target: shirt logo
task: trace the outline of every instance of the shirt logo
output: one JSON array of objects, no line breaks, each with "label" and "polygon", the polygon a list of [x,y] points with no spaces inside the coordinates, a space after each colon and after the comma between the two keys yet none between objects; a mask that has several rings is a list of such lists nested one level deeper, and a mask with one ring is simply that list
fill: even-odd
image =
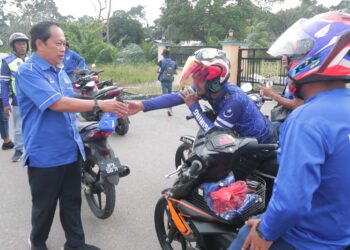
[{"label": "shirt logo", "polygon": [[47,75],[49,83],[54,84],[54,81],[49,74]]},{"label": "shirt logo", "polygon": [[223,115],[225,118],[228,118],[233,116],[233,110],[230,108],[226,110],[225,111]]}]

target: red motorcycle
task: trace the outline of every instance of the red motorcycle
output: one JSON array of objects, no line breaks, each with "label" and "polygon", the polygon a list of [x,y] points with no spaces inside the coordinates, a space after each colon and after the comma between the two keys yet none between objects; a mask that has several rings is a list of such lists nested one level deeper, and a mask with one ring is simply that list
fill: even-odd
[{"label": "red motorcycle", "polygon": [[[124,88],[121,88],[115,85],[111,80],[101,81],[99,75],[102,71],[92,71],[88,72],[84,71],[77,75],[77,80],[73,84],[73,88],[75,92],[75,97],[81,99],[91,99],[93,98],[99,100],[114,99],[121,101],[126,97],[124,92]],[[129,128],[130,121],[128,117],[119,117],[117,121],[118,125],[116,128],[115,132],[120,135],[124,135],[128,132]],[[83,118],[87,121],[99,121],[103,114],[103,112],[97,112],[90,111],[88,112],[82,112],[81,114]]]}]

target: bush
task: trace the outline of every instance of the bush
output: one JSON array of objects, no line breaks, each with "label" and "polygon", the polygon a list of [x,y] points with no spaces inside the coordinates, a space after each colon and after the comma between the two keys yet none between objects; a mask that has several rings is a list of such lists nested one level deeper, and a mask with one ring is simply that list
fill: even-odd
[{"label": "bush", "polygon": [[101,51],[97,54],[96,61],[96,62],[101,63],[109,63],[113,62],[116,56],[117,52],[118,51],[116,47],[112,46],[113,45],[104,44],[104,48],[100,50]]},{"label": "bush", "polygon": [[117,55],[116,61],[119,63],[134,64],[146,63],[146,58],[144,52],[140,46],[136,44],[129,44],[126,48],[122,49]]}]

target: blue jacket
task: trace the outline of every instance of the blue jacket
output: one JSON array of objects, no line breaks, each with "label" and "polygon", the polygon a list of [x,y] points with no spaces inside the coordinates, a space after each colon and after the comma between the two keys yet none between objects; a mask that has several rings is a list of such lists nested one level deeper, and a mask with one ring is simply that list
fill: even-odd
[{"label": "blue jacket", "polygon": [[281,126],[280,135],[280,145],[279,160],[280,168],[275,182],[273,194],[261,224],[261,231],[264,237],[269,240],[275,240],[280,237],[298,249],[309,250],[337,250],[343,249],[350,244],[350,197],[349,192],[350,164],[350,89],[343,88],[321,92],[307,100],[304,105],[299,107],[292,112]]},{"label": "blue jacket", "polygon": [[64,61],[63,59],[64,69],[68,75],[69,74],[73,73],[74,70],[77,69],[87,70],[88,68],[83,57],[82,58],[79,54],[72,50],[68,48],[67,48],[65,52]]},{"label": "blue jacket", "polygon": [[[274,128],[270,121],[262,114],[254,102],[238,87],[230,83],[226,83],[221,91],[221,95],[217,99],[209,98],[208,101],[214,110],[218,114],[214,123],[210,121],[202,111],[198,103],[193,104],[190,109],[200,127],[206,132],[213,126],[217,126],[233,130],[243,137],[256,137],[260,143],[268,143],[272,141]],[[164,108],[168,108],[174,106],[179,105],[184,103],[179,92],[178,93],[167,94],[151,99],[143,101],[145,111]]]}]

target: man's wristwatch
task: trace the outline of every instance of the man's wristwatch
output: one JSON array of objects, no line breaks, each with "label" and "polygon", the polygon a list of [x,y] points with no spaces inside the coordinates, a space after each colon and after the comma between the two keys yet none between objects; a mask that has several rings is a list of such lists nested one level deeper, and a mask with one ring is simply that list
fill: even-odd
[{"label": "man's wristwatch", "polygon": [[260,238],[261,238],[266,241],[270,241],[266,239],[262,234],[260,229],[261,221],[261,220],[257,223],[256,230],[256,231]]},{"label": "man's wristwatch", "polygon": [[98,105],[98,100],[96,99],[94,99],[94,106],[92,111],[95,113],[97,113],[101,110],[99,104]]}]

